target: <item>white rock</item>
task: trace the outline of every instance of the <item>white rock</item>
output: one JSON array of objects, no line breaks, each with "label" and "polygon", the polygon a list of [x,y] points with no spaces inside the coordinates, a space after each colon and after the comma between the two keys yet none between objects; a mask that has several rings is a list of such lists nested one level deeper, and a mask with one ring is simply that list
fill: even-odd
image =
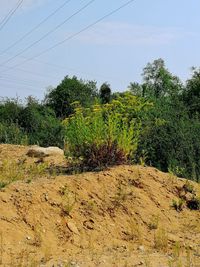
[{"label": "white rock", "polygon": [[60,156],[64,156],[64,151],[61,149],[57,147],[48,147],[46,148],[38,146],[34,146],[30,147],[30,148],[26,154],[27,156],[32,157],[41,158],[50,156],[54,156],[58,155]]}]

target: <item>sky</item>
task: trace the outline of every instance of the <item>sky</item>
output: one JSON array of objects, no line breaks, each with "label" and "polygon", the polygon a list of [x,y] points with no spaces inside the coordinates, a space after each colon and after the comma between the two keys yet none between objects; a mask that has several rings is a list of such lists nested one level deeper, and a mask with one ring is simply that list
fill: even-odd
[{"label": "sky", "polygon": [[[143,69],[147,63],[159,58],[163,58],[169,71],[178,76],[184,81],[191,77],[191,66],[200,67],[200,55],[199,51],[200,43],[200,19],[199,15],[200,5],[200,0],[135,0],[125,7],[86,30],[79,32],[99,19],[129,1],[127,0],[41,0],[24,0],[17,10],[3,27],[1,22],[9,12],[16,7],[20,0],[0,0],[0,97],[16,97],[23,99],[30,95],[42,100],[49,87],[56,87],[66,75],[70,76],[74,75],[85,80],[96,80],[99,87],[103,82],[109,82],[113,91],[122,91],[126,90],[130,82],[141,82]],[[17,44],[14,44],[39,24],[45,20],[47,20]],[[63,40],[67,40],[53,49],[47,50]],[[45,19],[54,12],[51,18]]]}]

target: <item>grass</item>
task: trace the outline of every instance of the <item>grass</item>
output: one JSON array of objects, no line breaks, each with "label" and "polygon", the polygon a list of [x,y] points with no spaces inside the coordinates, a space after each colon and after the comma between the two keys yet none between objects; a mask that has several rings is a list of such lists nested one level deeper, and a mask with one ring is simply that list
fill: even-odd
[{"label": "grass", "polygon": [[158,229],[159,221],[159,216],[157,215],[152,215],[148,224],[148,226],[150,230],[154,230]]},{"label": "grass", "polygon": [[65,216],[69,216],[75,205],[77,201],[76,194],[70,191],[66,185],[63,187],[61,187],[59,191],[62,197],[61,212],[62,215]]},{"label": "grass", "polygon": [[172,207],[178,212],[182,211],[184,207],[185,203],[186,202],[182,199],[180,198],[177,200],[172,200]]},{"label": "grass", "polygon": [[161,229],[157,229],[156,233],[155,231],[154,240],[154,245],[156,249],[160,251],[167,252],[168,248],[168,236],[166,230],[163,228],[159,228]]},{"label": "grass", "polygon": [[22,161],[23,162],[18,162],[10,160],[5,160],[1,162],[0,169],[0,189],[2,189],[11,183],[17,181],[22,180],[20,181],[25,181],[29,182],[36,178],[43,177],[47,175],[50,175],[48,171],[48,167],[49,167],[47,163],[35,164],[36,163],[30,164],[28,164]]}]

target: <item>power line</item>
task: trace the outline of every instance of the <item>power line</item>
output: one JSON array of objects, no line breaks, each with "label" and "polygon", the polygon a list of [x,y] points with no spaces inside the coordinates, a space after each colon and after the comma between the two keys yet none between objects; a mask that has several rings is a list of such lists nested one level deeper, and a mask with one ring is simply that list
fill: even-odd
[{"label": "power line", "polygon": [[29,31],[26,33],[16,41],[0,53],[0,55],[4,54],[12,48],[14,47],[22,41],[28,36],[36,30],[52,17],[57,13],[66,5],[73,0],[68,0],[66,1],[50,14],[45,18]]},{"label": "power line", "polygon": [[[19,88],[16,89],[16,84],[15,85],[14,89],[15,89],[18,90],[23,90],[24,91],[24,90],[38,93],[42,91],[40,89],[36,89],[36,88],[31,86],[31,91],[30,88],[28,89],[27,87],[30,87],[26,85],[17,85],[18,86],[20,86]],[[10,87],[9,88],[7,84],[10,84],[8,83],[4,81],[0,81],[0,88],[3,88],[5,91],[5,87],[7,89],[13,90],[13,86],[12,88]],[[12,86],[14,85],[12,84],[9,85]],[[22,89],[21,87],[25,87]]]},{"label": "power line", "polygon": [[[79,69],[71,68],[72,67],[67,67],[51,63],[39,60],[33,59],[35,62],[40,64],[55,68],[59,70],[73,72],[75,72],[72,74],[76,75],[78,75],[74,73],[84,74],[85,75],[89,75],[101,78],[102,79],[116,79],[120,80],[116,77],[114,77],[108,76],[110,77],[97,73],[86,72]],[[54,75],[53,76],[51,75],[43,74],[33,71],[26,70],[19,68],[14,68],[18,71],[31,74],[32,75],[43,77],[52,78],[56,79],[59,78]],[[8,69],[8,71],[13,69],[9,67],[5,67],[8,68],[0,73],[5,73]],[[63,76],[67,74],[65,73],[64,73]],[[26,60],[26,57],[22,57],[25,58]]]},{"label": "power line", "polygon": [[0,31],[1,31],[11,18],[19,8],[22,4],[24,0],[19,0],[16,6],[16,7],[13,8],[3,20],[1,25],[0,26]]},{"label": "power line", "polygon": [[5,16],[6,17],[2,17],[4,18],[0,21],[0,25],[4,23],[4,22],[8,17],[11,13],[12,12],[12,8]]},{"label": "power line", "polygon": [[30,80],[25,79],[21,78],[23,79],[13,76],[8,75],[6,76],[0,76],[0,80],[7,80],[11,82],[20,82],[20,83],[22,82],[27,84],[28,85],[33,85],[35,82],[35,85],[41,86],[43,83],[47,83],[46,81],[42,80],[32,80],[28,79]]},{"label": "power line", "polygon": [[43,85],[39,85],[39,84],[34,86],[34,85],[27,82],[27,81],[13,79],[5,78],[1,78],[0,76],[0,82],[4,82],[12,84],[19,85],[27,86],[33,88],[35,88],[35,86],[40,87],[44,86]]},{"label": "power line", "polygon": [[2,63],[0,65],[1,66],[8,63],[9,62],[21,55],[40,42],[48,36],[54,32],[63,25],[71,19],[80,13],[84,10],[95,1],[97,0],[90,0],[89,2],[79,9],[74,13],[51,30],[49,31],[44,35],[40,38],[24,49],[20,52],[10,58]]},{"label": "power line", "polygon": [[63,40],[48,48],[44,50],[40,53],[32,57],[28,58],[24,61],[20,63],[8,68],[7,70],[15,69],[17,67],[22,65],[27,62],[34,60],[44,54],[48,52],[72,39],[90,28],[91,28],[108,17],[109,17],[115,13],[122,9],[130,4],[136,0],[129,0],[122,5],[108,13],[95,21],[87,26],[83,28],[79,31],[69,36]]}]

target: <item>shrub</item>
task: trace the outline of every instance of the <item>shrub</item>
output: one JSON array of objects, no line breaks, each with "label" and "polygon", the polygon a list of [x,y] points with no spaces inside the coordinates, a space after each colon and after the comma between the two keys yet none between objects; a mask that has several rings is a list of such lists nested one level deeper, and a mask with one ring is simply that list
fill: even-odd
[{"label": "shrub", "polygon": [[64,125],[66,126],[66,154],[75,158],[78,159],[81,166],[90,169],[102,168],[108,166],[124,163],[134,159],[134,155],[137,148],[138,138],[139,138],[140,126],[134,119],[130,120],[123,114],[117,111],[117,109],[113,110],[113,105],[111,104],[102,106],[96,105],[89,109],[84,109],[79,107],[75,109],[75,114],[64,121]]},{"label": "shrub", "polygon": [[200,198],[199,197],[195,197],[195,195],[191,200],[187,201],[187,207],[192,210],[200,210]]},{"label": "shrub", "polygon": [[181,199],[176,200],[178,201],[174,200],[172,202],[172,206],[175,210],[179,212],[182,211],[184,206],[185,202],[184,200],[180,198]]},{"label": "shrub", "polygon": [[17,124],[11,123],[0,123],[0,143],[20,144],[24,144],[23,145],[28,143],[28,138],[26,134]]}]

